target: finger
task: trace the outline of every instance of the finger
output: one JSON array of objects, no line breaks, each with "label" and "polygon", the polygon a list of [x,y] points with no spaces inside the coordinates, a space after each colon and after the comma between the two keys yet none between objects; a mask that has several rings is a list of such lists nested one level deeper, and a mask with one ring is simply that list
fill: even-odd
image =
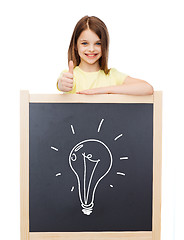
[{"label": "finger", "polygon": [[64,86],[66,87],[73,88],[73,84],[67,83],[65,83]]},{"label": "finger", "polygon": [[70,60],[69,63],[69,73],[73,74],[73,71],[74,65],[72,60]]},{"label": "finger", "polygon": [[68,92],[68,91],[72,91],[72,88],[70,87],[64,87],[63,91]]},{"label": "finger", "polygon": [[69,72],[64,72],[66,73],[63,73],[62,77],[64,77],[68,78],[73,79],[73,74]]},{"label": "finger", "polygon": [[68,82],[67,83],[68,80],[67,78],[67,81],[64,81],[63,82],[63,78],[61,82],[61,79],[58,83],[58,85],[62,91],[69,91],[73,89],[73,80],[72,83]]},{"label": "finger", "polygon": [[68,83],[73,84],[73,80],[69,78],[65,77],[63,77],[62,80],[63,83]]},{"label": "finger", "polygon": [[62,89],[60,90],[66,91],[70,91],[74,88],[67,86],[62,86]]}]

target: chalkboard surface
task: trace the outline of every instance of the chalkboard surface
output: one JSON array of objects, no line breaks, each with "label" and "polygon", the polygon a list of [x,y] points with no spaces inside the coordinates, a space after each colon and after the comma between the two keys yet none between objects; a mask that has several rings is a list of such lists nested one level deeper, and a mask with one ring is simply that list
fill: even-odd
[{"label": "chalkboard surface", "polygon": [[29,216],[30,232],[62,232],[95,231],[152,231],[152,189],[153,167],[153,104],[103,103],[29,103],[29,110]]}]

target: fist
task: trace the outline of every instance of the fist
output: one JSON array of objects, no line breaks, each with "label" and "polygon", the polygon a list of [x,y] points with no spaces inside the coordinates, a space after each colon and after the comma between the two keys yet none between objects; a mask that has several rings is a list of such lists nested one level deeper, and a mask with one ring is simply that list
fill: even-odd
[{"label": "fist", "polygon": [[58,79],[58,87],[61,91],[66,92],[68,92],[72,90],[73,86],[73,69],[74,67],[73,62],[71,59],[69,62],[69,71],[67,72],[63,72],[61,76]]}]

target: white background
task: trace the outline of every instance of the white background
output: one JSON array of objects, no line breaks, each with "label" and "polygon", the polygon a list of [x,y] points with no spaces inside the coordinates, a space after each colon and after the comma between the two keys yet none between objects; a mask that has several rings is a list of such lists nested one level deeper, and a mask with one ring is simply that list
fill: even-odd
[{"label": "white background", "polygon": [[12,1],[5,0],[0,2],[0,95],[1,112],[0,134],[1,138],[0,173],[0,204],[1,234],[3,240],[10,239],[19,239],[20,233],[19,213],[20,209],[19,184],[19,158],[20,154],[19,133],[19,91],[25,89],[33,93],[58,93],[56,86],[56,80],[61,71],[67,67],[67,51],[72,32],[77,21],[85,15],[93,15],[102,19],[108,27],[110,35],[110,48],[109,67],[113,67],[133,77],[143,79],[153,85],[155,90],[163,90],[163,170],[162,193],[162,240],[181,239],[183,235],[184,200],[183,193],[183,169],[184,165],[183,142],[184,133],[183,128],[184,117],[183,112],[183,86],[184,77],[183,73],[184,61],[184,37],[183,33],[184,13],[183,2],[178,0],[139,0],[103,1],[96,0],[90,1],[74,0],[66,1],[58,0],[47,1],[35,0],[29,1],[23,0]]}]

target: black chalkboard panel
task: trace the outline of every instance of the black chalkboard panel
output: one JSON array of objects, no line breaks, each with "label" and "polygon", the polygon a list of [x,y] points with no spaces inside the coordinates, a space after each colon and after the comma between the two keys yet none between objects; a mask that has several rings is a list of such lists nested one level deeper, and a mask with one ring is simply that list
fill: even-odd
[{"label": "black chalkboard panel", "polygon": [[153,104],[103,103],[30,103],[29,133],[29,214],[30,232],[56,232],[101,231],[152,231],[152,189],[153,167]]}]

